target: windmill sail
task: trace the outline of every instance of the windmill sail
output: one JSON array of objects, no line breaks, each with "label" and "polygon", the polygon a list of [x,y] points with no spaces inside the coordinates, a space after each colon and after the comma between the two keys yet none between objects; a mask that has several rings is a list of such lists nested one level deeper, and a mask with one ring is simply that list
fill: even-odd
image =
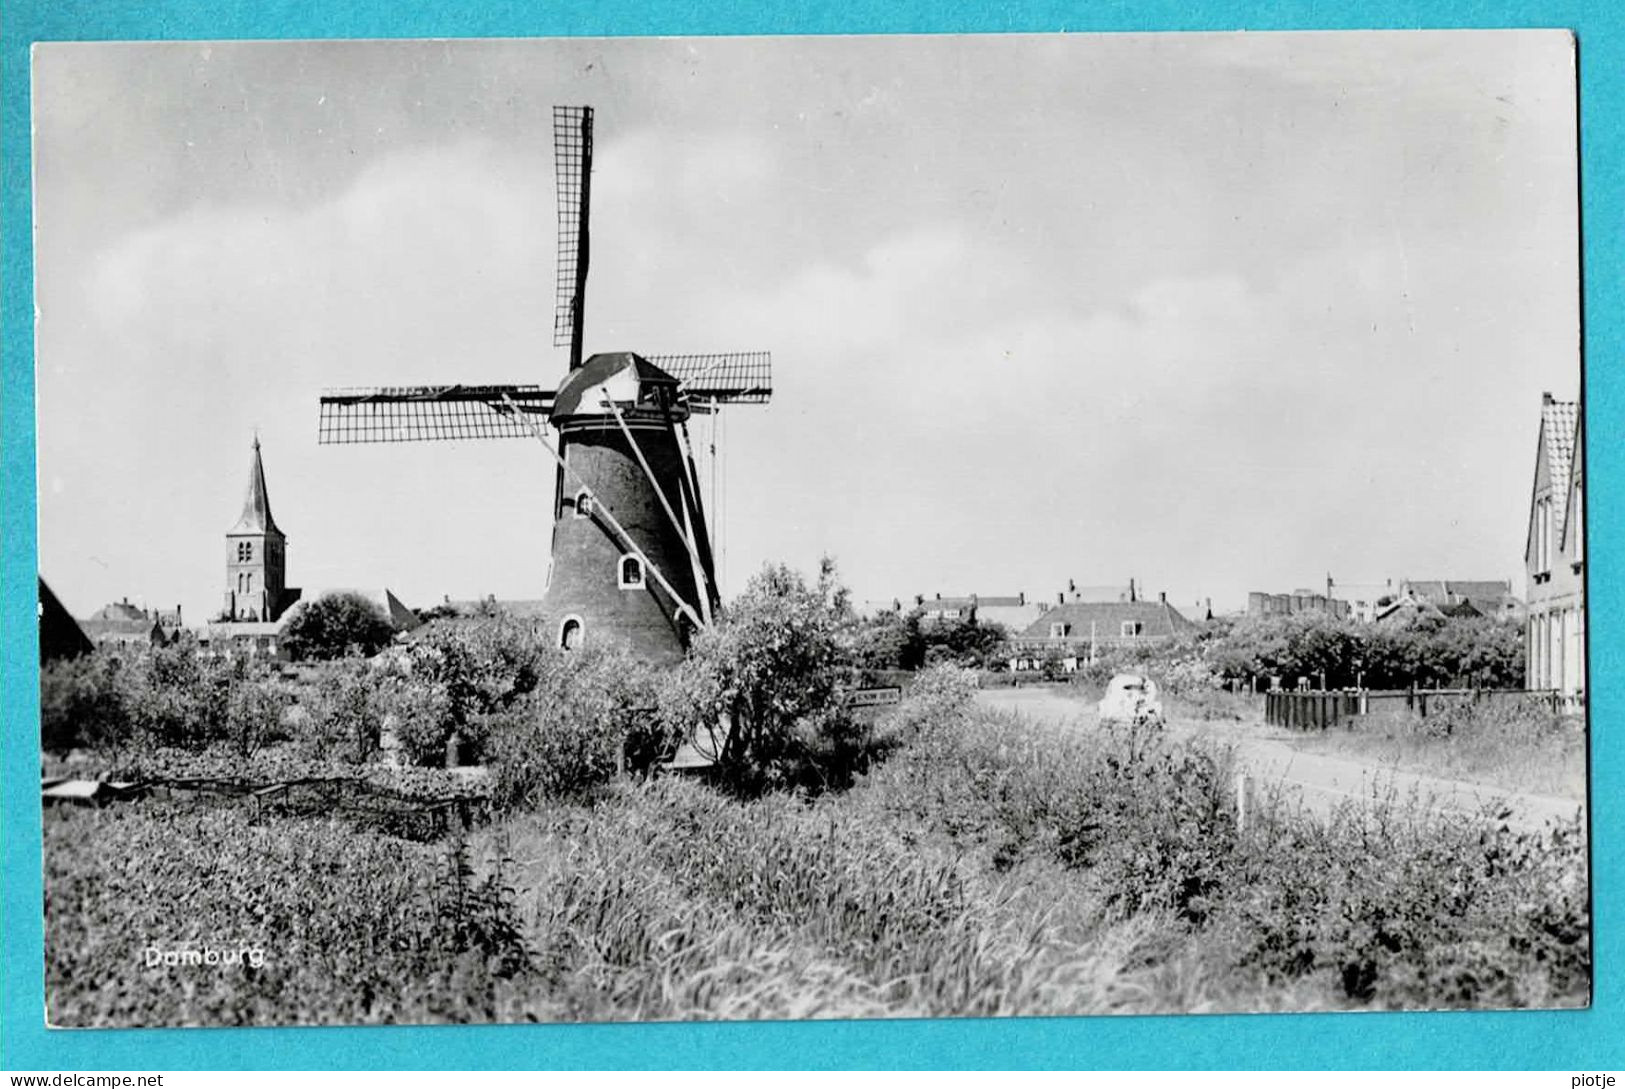
[{"label": "windmill sail", "polygon": [[593,108],[558,106],[554,108],[554,139],[558,228],[554,346],[570,346],[570,369],[581,366],[584,324],[585,292],[590,255],[589,236],[590,188],[593,146]]},{"label": "windmill sail", "polygon": [[645,358],[680,381],[682,392],[693,401],[714,401],[722,403],[767,403],[772,394],[771,352],[747,352],[651,355]]},{"label": "windmill sail", "polygon": [[320,399],[319,444],[341,444],[530,437],[532,425],[508,409],[510,401],[525,415],[545,416],[553,404],[553,391],[530,385],[455,385],[447,386],[403,386],[336,389],[325,391]]}]

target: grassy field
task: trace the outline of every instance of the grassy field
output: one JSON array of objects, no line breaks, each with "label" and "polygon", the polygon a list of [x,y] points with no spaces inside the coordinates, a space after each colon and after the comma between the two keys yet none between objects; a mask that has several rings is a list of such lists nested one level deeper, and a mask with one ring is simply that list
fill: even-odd
[{"label": "grassy field", "polygon": [[[741,800],[694,780],[618,781],[590,797],[511,815],[456,843],[412,844],[327,821],[158,802],[46,815],[47,993],[53,1023],[65,1025],[517,1021],[1082,1014],[1086,1013],[1581,1005],[1589,999],[1590,947],[1583,830],[1574,824],[1523,835],[1479,817],[1440,817],[1392,805],[1320,819],[1268,806],[1239,830],[1231,806],[1229,753],[1204,743],[1127,730],[1060,733],[972,706],[960,692],[923,691],[879,725],[895,750],[849,790],[810,798],[783,793]],[[164,964],[163,950],[240,948],[245,942],[263,951],[262,965]]]},{"label": "grassy field", "polygon": [[1543,794],[1583,800],[1586,794],[1586,740],[1584,720],[1578,716],[1564,716],[1526,707],[1489,705],[1478,708],[1466,706],[1424,720],[1411,716],[1375,716],[1357,721],[1348,729],[1331,728],[1320,733],[1313,744],[1325,750],[1450,778],[1482,783],[1511,791]]}]

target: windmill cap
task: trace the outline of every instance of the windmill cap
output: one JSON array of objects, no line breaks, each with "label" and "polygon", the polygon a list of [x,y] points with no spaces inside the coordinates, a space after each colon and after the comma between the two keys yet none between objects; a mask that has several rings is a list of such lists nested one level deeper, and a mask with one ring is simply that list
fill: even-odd
[{"label": "windmill cap", "polygon": [[575,415],[604,415],[603,402],[605,393],[622,408],[654,399],[657,390],[663,387],[675,392],[680,381],[638,354],[629,352],[597,353],[566,376],[556,393],[551,417],[555,419]]}]

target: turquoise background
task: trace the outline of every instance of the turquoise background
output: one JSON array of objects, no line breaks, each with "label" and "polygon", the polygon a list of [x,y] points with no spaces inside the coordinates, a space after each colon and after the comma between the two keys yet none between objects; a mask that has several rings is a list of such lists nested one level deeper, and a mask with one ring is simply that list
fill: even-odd
[{"label": "turquoise background", "polygon": [[[997,4],[860,1],[837,8],[756,0],[609,0],[550,4],[437,0],[408,7],[380,0],[318,4],[132,0],[101,3],[11,0],[0,13],[3,60],[3,307],[0,312],[4,380],[0,416],[0,689],[3,694],[3,993],[0,1062],[6,1069],[709,1067],[1500,1068],[1596,1069],[1625,1067],[1625,982],[1620,905],[1625,854],[1621,849],[1621,723],[1625,721],[1625,693],[1611,668],[1625,650],[1625,590],[1613,538],[1625,525],[1625,450],[1618,442],[1625,391],[1618,364],[1625,314],[1620,238],[1625,140],[1625,3],[1522,2],[1447,3],[1308,0],[1260,5],[1224,0],[1089,4],[1059,0],[1010,0]],[[406,37],[887,33],[1393,28],[1568,27],[1579,35],[1589,467],[1593,828],[1596,984],[1594,1008],[1578,1012],[1233,1016],[747,1024],[73,1031],[44,1030],[37,740],[36,546],[30,226],[29,49],[34,41],[72,39]],[[1526,442],[1528,421],[1514,421],[1507,441]]]}]

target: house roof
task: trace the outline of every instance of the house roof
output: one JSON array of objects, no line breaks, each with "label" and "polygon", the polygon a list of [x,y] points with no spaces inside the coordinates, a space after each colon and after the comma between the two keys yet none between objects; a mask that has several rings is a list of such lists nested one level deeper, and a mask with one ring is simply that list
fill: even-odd
[{"label": "house roof", "polygon": [[42,662],[86,653],[93,649],[93,645],[79,624],[59,601],[42,578],[38,577],[39,605],[39,637]]},{"label": "house roof", "polygon": [[148,615],[147,611],[141,607],[125,601],[110,603],[91,615],[88,620],[104,621],[121,620],[144,620],[157,619]]},{"label": "house roof", "polygon": [[1141,637],[1170,636],[1180,631],[1192,629],[1196,626],[1173,606],[1161,601],[1138,601],[1134,602],[1074,602],[1053,606],[1019,634],[1022,639],[1050,639],[1051,624],[1070,623],[1071,639],[1088,638],[1093,624],[1097,638],[1119,638],[1122,622],[1137,621],[1142,624]]},{"label": "house roof", "polygon": [[[1584,490],[1584,427],[1583,414],[1577,414],[1577,418],[1571,458],[1571,468],[1564,503],[1564,514],[1559,543],[1560,550],[1567,550],[1569,546],[1569,531],[1574,519],[1570,516],[1576,490]],[[1580,515],[1583,518],[1583,503]]]},{"label": "house roof", "polygon": [[1552,489],[1554,522],[1561,526],[1568,495],[1568,485],[1573,463],[1578,416],[1578,403],[1549,399],[1544,402],[1542,408],[1541,440],[1545,447],[1549,477]]},{"label": "house roof", "polygon": [[517,619],[530,619],[542,616],[545,602],[541,599],[488,599],[456,600],[448,602],[458,615],[476,618],[485,614],[487,610],[493,610],[497,613]]},{"label": "house roof", "polygon": [[1498,602],[1511,594],[1511,583],[1506,580],[1406,580],[1403,585],[1419,597],[1442,604],[1453,598],[1487,602]]},{"label": "house roof", "polygon": [[1011,633],[1018,633],[1030,625],[1033,621],[1046,612],[1046,604],[1035,602],[1029,602],[1024,605],[994,606],[980,605],[977,614],[978,622],[984,625],[998,624]]},{"label": "house roof", "polygon": [[152,637],[154,632],[161,630],[155,617],[144,618],[122,618],[104,619],[92,618],[80,622],[80,627],[84,634],[94,641],[117,637],[148,638]]},{"label": "house roof", "polygon": [[269,534],[282,535],[272,516],[265,479],[259,441],[256,435],[253,444],[249,479],[241,515],[228,534]]}]

